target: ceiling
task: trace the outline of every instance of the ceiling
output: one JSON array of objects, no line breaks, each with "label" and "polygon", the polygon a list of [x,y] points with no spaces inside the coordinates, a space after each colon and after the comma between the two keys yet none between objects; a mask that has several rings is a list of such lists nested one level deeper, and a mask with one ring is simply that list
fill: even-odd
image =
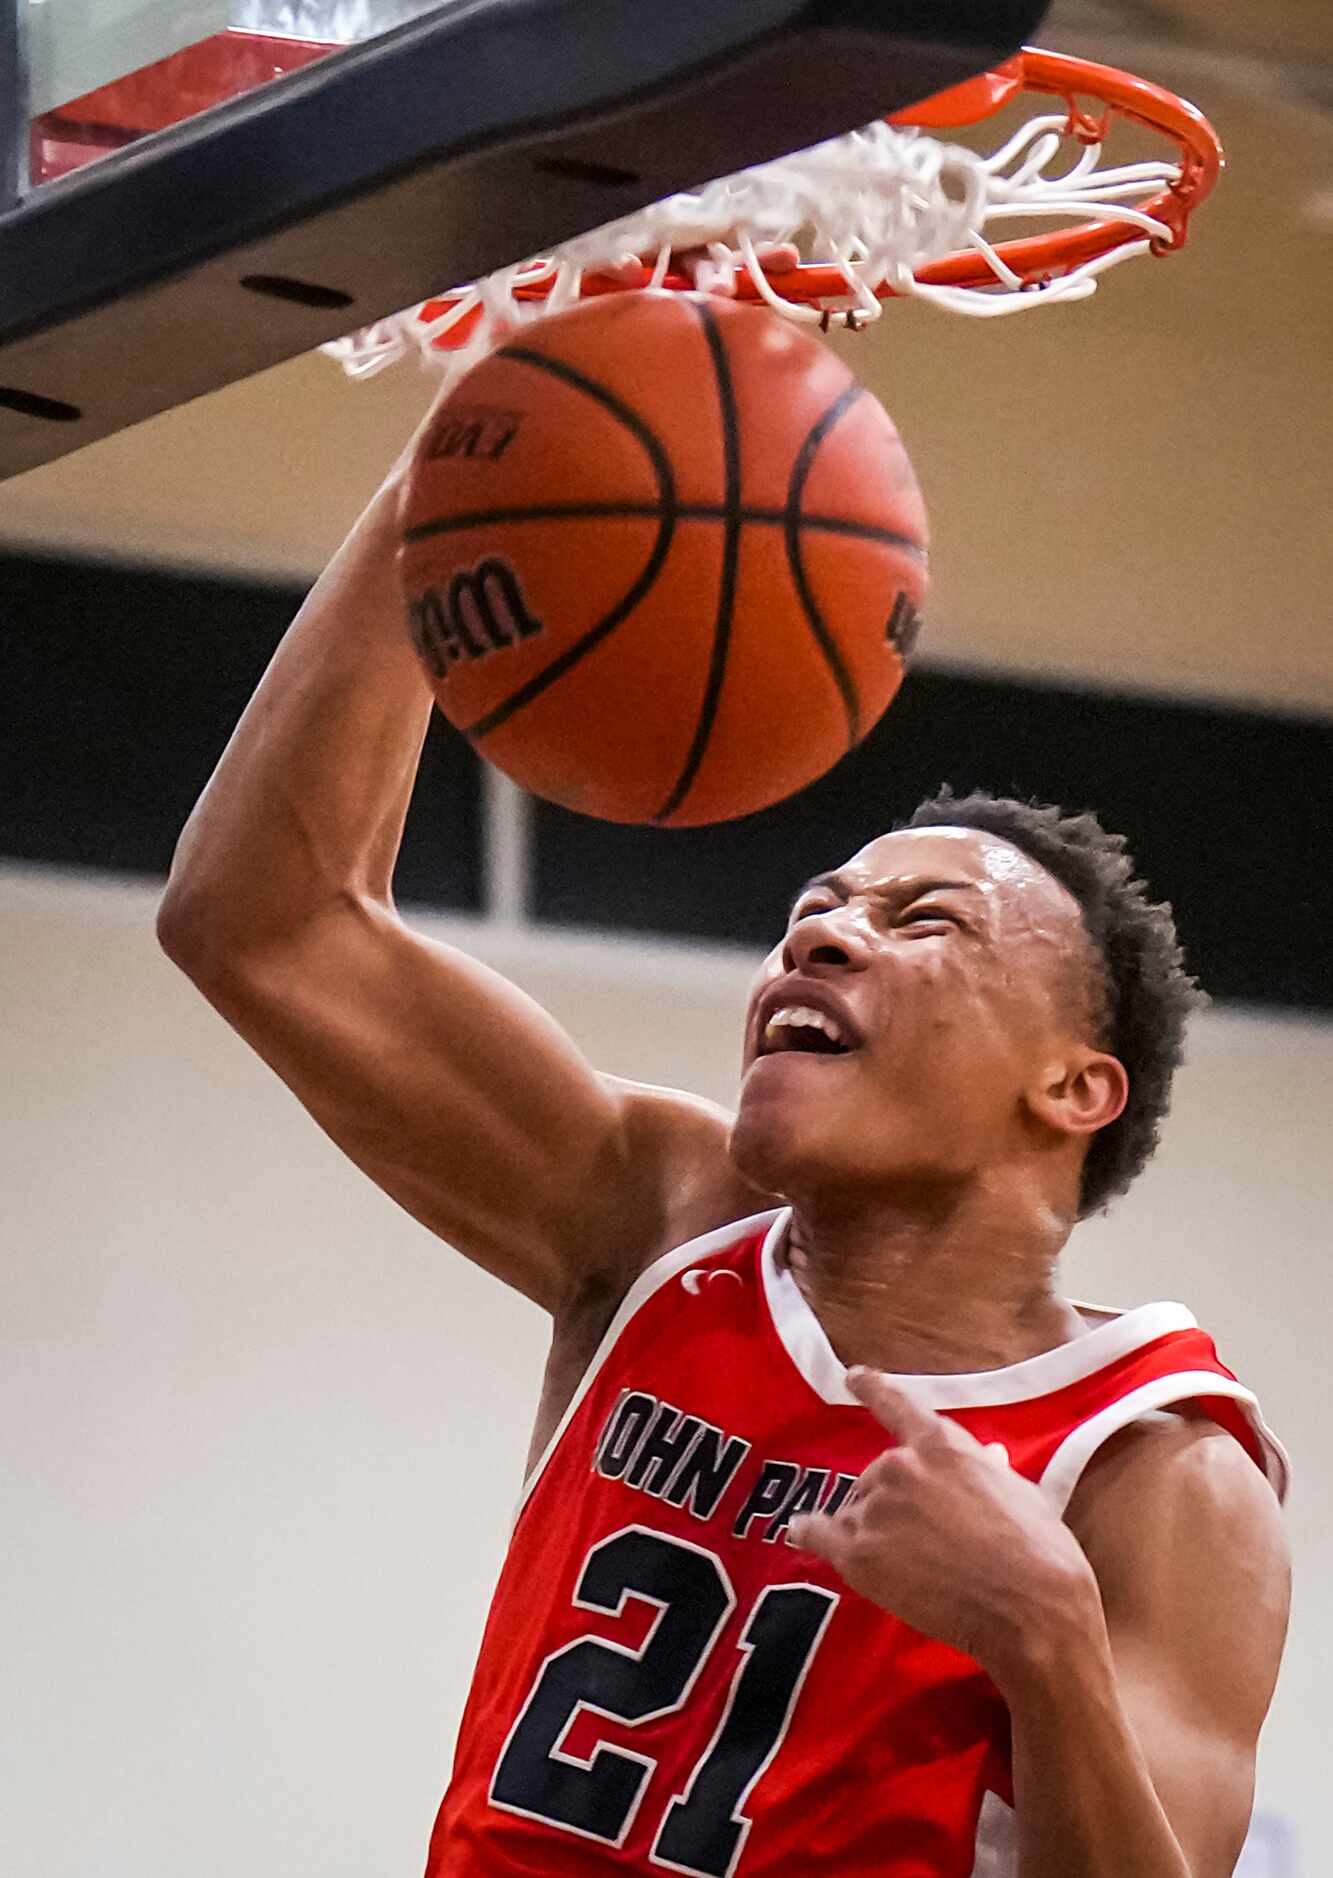
[{"label": "ceiling", "polygon": [[[1217,697],[1308,713],[1333,714],[1333,643],[1327,625],[1333,570],[1328,494],[1333,457],[1333,193],[1333,27],[1326,0],[1282,0],[1261,10],[1232,0],[1061,0],[1041,35],[1046,45],[1125,63],[1196,98],[1220,129],[1230,166],[1184,254],[1113,270],[1092,301],[991,322],[968,321],[898,302],[872,332],[836,342],[897,418],[917,464],[933,517],[934,592],[922,651],[963,664]],[[39,546],[306,580],[316,574],[425,408],[432,386],[413,364],[354,386],[316,355],[239,384],[3,486],[0,537]]]}]

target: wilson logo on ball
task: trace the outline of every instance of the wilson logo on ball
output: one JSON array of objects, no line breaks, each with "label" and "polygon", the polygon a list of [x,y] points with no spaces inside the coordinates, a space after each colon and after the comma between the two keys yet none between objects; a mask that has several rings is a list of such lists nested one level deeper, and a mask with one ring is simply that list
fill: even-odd
[{"label": "wilson logo on ball", "polygon": [[499,462],[518,433],[522,414],[516,410],[484,406],[451,407],[444,414],[429,449],[429,457],[434,460],[463,457],[490,462]]},{"label": "wilson logo on ball", "polygon": [[443,679],[460,659],[474,660],[515,645],[543,631],[543,623],[530,610],[515,571],[506,561],[491,555],[473,569],[456,571],[445,592],[430,587],[409,602],[408,612],[412,643],[434,677]]}]

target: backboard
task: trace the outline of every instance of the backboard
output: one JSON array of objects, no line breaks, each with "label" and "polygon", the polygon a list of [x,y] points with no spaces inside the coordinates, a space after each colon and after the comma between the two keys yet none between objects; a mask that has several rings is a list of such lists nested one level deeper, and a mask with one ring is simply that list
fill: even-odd
[{"label": "backboard", "polygon": [[18,0],[27,83],[27,183],[35,188],[86,164],[324,58],[434,10],[433,0],[184,0]]},{"label": "backboard", "polygon": [[994,65],[1027,37],[1045,9],[1039,0],[686,0],[648,8],[641,0],[124,0],[0,0],[0,477],[15,474],[417,301],[679,190],[869,121]]}]

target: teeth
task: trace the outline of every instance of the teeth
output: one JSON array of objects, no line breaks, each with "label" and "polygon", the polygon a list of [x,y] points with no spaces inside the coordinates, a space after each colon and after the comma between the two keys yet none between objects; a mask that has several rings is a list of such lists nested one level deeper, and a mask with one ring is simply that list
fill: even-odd
[{"label": "teeth", "polygon": [[765,1043],[775,1042],[779,1030],[813,1026],[841,1046],[847,1042],[840,1026],[826,1014],[809,1006],[785,1006],[776,1010],[766,1023],[764,1034]]}]

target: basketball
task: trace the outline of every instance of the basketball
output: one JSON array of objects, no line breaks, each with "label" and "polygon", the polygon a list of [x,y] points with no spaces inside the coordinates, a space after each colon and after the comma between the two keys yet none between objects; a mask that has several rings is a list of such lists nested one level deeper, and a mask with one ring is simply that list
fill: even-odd
[{"label": "basketball", "polygon": [[438,409],[421,441],[404,494],[401,568],[410,632],[443,712],[488,761],[538,796],[605,821],[683,826],[733,819],[785,798],[825,773],[871,729],[896,694],[915,638],[926,584],[926,514],[915,474],[891,418],[829,349],[766,311],[710,295],[646,291],[591,300],[520,331],[474,368]]}]

